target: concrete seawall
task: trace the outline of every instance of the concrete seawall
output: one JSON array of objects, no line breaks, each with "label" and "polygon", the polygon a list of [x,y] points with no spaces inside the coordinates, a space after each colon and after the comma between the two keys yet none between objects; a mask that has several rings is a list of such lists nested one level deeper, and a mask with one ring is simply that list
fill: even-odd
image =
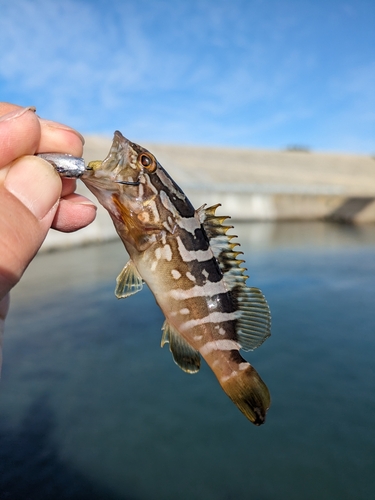
[{"label": "concrete seawall", "polygon": [[[150,144],[142,144],[151,151],[188,196],[195,206],[221,204],[220,213],[231,216],[234,221],[317,220],[326,220],[355,223],[375,223],[375,159],[369,156],[317,153],[298,151],[270,151]],[[104,208],[99,207],[95,222],[83,230],[70,234],[62,234],[51,230],[43,246],[44,250],[108,240],[117,237],[112,223]],[[100,137],[87,137],[84,155],[86,161],[105,159],[113,139]],[[94,199],[82,182],[78,181],[78,192]]]}]

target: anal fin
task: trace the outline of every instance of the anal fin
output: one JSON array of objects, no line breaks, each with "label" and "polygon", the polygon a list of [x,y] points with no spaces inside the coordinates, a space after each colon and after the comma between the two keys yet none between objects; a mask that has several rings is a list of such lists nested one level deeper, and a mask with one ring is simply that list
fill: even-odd
[{"label": "anal fin", "polygon": [[164,323],[162,328],[163,332],[161,342],[161,348],[168,342],[175,363],[184,371],[191,374],[199,372],[201,359],[199,352],[189,345],[187,341],[180,335],[174,327],[170,325],[167,319]]},{"label": "anal fin", "polygon": [[116,283],[115,294],[117,298],[125,298],[138,292],[143,288],[143,280],[135,266],[133,262],[130,259],[116,279]]}]

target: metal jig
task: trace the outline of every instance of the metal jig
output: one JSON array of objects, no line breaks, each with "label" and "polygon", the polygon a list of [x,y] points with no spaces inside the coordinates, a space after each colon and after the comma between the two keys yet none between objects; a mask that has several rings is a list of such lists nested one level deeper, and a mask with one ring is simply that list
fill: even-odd
[{"label": "metal jig", "polygon": [[49,162],[56,170],[62,177],[73,178],[78,178],[82,176],[86,169],[85,162],[83,158],[77,157],[71,155],[58,153],[42,153],[35,155]]}]

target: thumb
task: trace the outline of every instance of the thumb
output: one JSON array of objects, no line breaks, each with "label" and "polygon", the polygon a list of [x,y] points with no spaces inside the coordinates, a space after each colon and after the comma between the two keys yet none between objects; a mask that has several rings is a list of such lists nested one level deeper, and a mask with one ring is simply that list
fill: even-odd
[{"label": "thumb", "polygon": [[57,208],[62,186],[60,178],[51,165],[35,156],[24,156],[12,163],[10,167],[6,167],[1,171],[0,188],[0,224],[1,246],[0,273],[0,300],[18,282],[26,268],[41,246],[52,223]]},{"label": "thumb", "polygon": [[7,294],[4,298],[0,300],[0,371],[1,373],[2,359],[2,346],[4,331],[4,326],[5,318],[7,314],[9,307],[9,294]]}]

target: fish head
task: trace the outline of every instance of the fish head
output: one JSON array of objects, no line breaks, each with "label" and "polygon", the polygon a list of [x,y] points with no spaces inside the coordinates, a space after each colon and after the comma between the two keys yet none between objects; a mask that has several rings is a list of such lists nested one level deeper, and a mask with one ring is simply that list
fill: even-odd
[{"label": "fish head", "polygon": [[[116,131],[114,135],[114,140],[108,155],[103,161],[94,161],[89,163],[81,179],[109,212],[115,224],[118,233],[123,240],[150,242],[153,240],[149,237],[153,233],[153,239],[161,237],[161,232],[165,230],[165,221],[175,210],[174,204],[178,202],[189,208],[189,212],[194,213],[194,209],[181,190],[173,181],[158,162],[154,155],[144,148],[126,139],[120,132]],[[166,214],[166,198],[177,201],[170,204],[168,214]],[[169,229],[173,232],[173,222]],[[179,215],[177,209],[175,214]]]},{"label": "fish head", "polygon": [[114,202],[117,206],[122,205],[132,212],[138,213],[142,211],[144,204],[148,202],[151,198],[155,197],[155,190],[151,189],[148,180],[148,175],[156,171],[158,164],[156,158],[148,151],[144,148],[126,139],[120,132],[116,131],[111,148],[106,158],[102,161],[93,161],[89,163],[81,179],[86,185],[97,197],[100,202],[112,215],[115,210]]},{"label": "fish head", "polygon": [[145,172],[154,172],[157,167],[157,162],[154,156],[144,148],[126,139],[120,132],[116,131],[114,137],[112,145],[108,155],[103,161],[93,161],[89,163],[81,179],[88,185],[96,188],[113,192],[124,192],[132,197],[137,193],[126,188],[126,186],[131,187],[138,186],[144,182],[143,176]]}]

